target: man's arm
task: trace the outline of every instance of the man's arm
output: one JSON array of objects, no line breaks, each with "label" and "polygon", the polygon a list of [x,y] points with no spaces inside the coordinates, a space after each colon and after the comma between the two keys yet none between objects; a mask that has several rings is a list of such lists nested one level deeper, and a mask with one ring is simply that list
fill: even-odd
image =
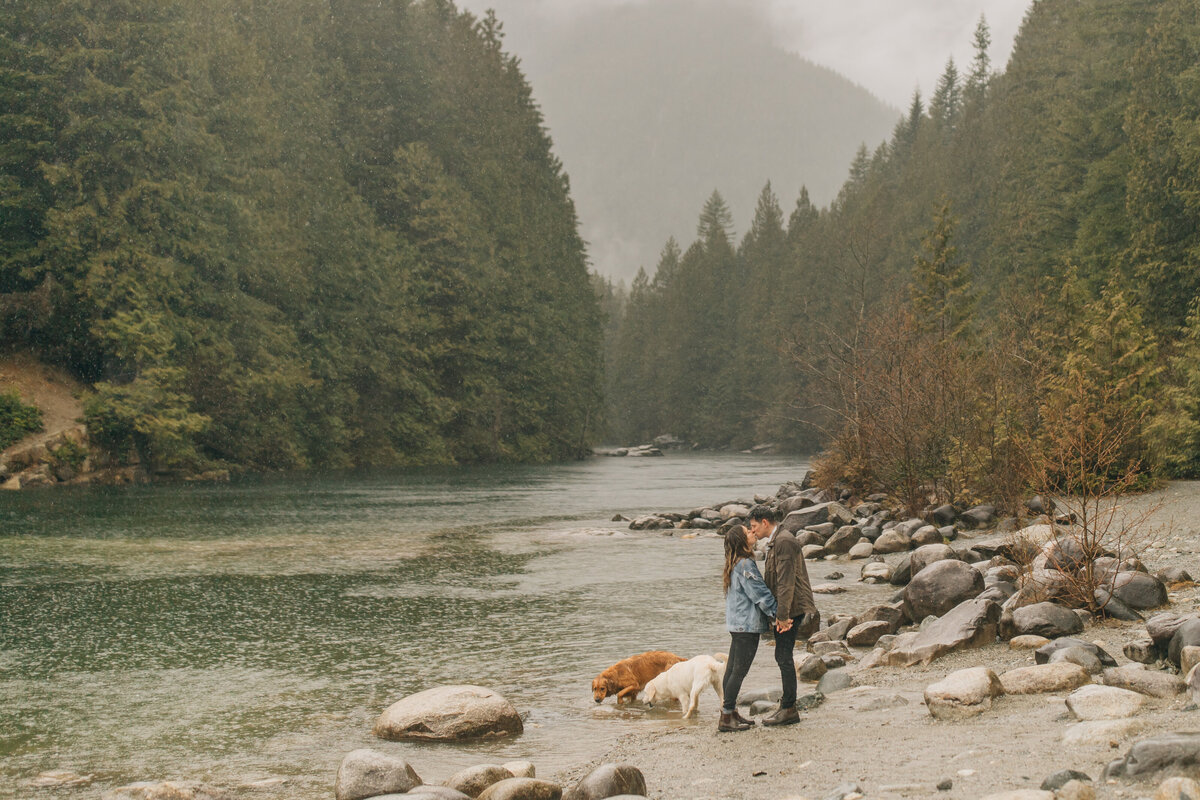
[{"label": "man's arm", "polygon": [[800,547],[793,536],[776,534],[777,541],[772,545],[775,551],[776,575],[777,627],[782,631],[787,631],[791,623],[791,612],[796,580],[796,559],[800,557]]}]

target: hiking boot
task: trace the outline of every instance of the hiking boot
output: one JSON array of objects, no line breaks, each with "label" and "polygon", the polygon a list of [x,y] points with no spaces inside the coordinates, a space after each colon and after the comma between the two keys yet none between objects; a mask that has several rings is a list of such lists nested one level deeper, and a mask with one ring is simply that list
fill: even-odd
[{"label": "hiking boot", "polygon": [[794,707],[781,708],[771,715],[760,720],[764,726],[774,726],[795,724],[799,722],[800,718],[797,709]]},{"label": "hiking boot", "polygon": [[735,709],[732,716],[740,724],[753,727],[756,723],[756,721],[752,719],[748,719],[742,716],[739,711]]},{"label": "hiking boot", "polygon": [[720,717],[718,728],[718,732],[738,732],[750,729],[753,725],[740,723],[734,713],[726,713],[722,711]]}]

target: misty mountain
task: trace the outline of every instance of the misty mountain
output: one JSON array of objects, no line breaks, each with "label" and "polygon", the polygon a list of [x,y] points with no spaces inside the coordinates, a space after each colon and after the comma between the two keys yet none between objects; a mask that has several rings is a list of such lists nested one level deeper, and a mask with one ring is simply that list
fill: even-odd
[{"label": "misty mountain", "polygon": [[629,280],[640,265],[652,271],[664,242],[672,235],[686,244],[694,237],[696,214],[715,188],[726,198],[739,228],[747,225],[758,193],[769,179],[787,207],[804,184],[818,205],[833,199],[861,142],[873,147],[889,135],[900,113],[836,73],[791,54],[775,44],[768,21],[750,4],[671,1],[597,8],[575,16],[540,14],[519,0],[496,5],[507,32],[506,48],[520,58],[546,119],[556,151],[566,168],[593,264],[600,272]]}]

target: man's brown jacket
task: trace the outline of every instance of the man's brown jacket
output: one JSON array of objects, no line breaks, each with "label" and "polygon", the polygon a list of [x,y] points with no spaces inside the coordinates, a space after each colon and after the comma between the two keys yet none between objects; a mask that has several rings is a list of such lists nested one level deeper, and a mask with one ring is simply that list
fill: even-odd
[{"label": "man's brown jacket", "polygon": [[778,606],[777,619],[781,621],[795,618],[807,613],[817,613],[809,578],[800,546],[793,534],[777,527],[767,546],[763,575],[767,586],[775,596]]}]

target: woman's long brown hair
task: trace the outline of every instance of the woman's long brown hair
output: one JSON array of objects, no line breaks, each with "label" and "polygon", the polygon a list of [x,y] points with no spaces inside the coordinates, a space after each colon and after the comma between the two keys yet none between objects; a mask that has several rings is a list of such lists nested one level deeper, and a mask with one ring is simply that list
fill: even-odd
[{"label": "woman's long brown hair", "polygon": [[724,539],[725,557],[725,563],[723,573],[723,584],[724,592],[727,593],[730,587],[733,568],[737,562],[746,557],[754,557],[748,541],[745,528],[741,525],[734,525],[726,534]]}]

